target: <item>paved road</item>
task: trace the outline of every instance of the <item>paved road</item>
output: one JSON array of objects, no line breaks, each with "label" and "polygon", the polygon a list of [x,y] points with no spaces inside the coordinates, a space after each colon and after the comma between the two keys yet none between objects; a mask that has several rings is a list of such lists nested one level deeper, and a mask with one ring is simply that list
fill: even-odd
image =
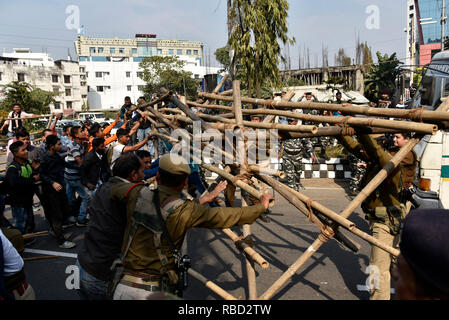
[{"label": "paved road", "polygon": [[[272,299],[289,300],[356,300],[368,298],[368,293],[358,289],[357,285],[364,285],[366,280],[365,270],[369,261],[369,244],[346,232],[344,233],[362,245],[358,253],[353,253],[334,240],[328,242],[274,295]],[[318,228],[307,221],[306,217],[279,195],[275,194],[276,203],[272,210],[270,223],[258,221],[251,227],[256,243],[255,249],[271,264],[266,270],[256,265],[257,287],[258,296],[262,294],[282,275],[309,246],[319,234]],[[196,229],[189,231],[184,245],[192,259],[193,268],[237,298],[245,299],[248,295],[246,280],[245,262],[240,253],[229,238],[220,230]],[[27,278],[34,288],[38,299],[79,299],[77,292],[66,288],[66,281],[70,282],[71,266],[75,264],[75,257],[59,257],[55,259],[26,262],[25,267]],[[304,193],[337,212],[341,211],[349,202],[341,185],[327,179],[304,180],[305,189]],[[70,250],[63,250],[58,247],[55,240],[51,236],[39,237],[36,243],[28,249],[52,251],[75,255],[82,244],[85,228],[74,227],[65,230],[71,234],[71,240],[77,243],[77,247]],[[198,281],[190,277],[189,286],[185,293],[185,299],[222,299]],[[350,219],[361,229],[367,233],[367,226],[359,207]],[[47,225],[41,208],[36,214],[37,231],[47,230]],[[24,257],[34,257],[42,254],[26,252]],[[241,236],[241,228],[237,227],[232,230]],[[10,218],[10,211],[7,207],[6,216]]]}]

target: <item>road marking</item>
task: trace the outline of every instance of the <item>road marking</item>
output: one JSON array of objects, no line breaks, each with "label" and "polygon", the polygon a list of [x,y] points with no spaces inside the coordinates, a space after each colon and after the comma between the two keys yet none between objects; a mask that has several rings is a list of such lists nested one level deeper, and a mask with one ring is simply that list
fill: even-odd
[{"label": "road marking", "polygon": [[67,257],[77,259],[77,254],[74,254],[62,252],[50,251],[34,249],[25,248],[24,252],[29,253],[41,254],[46,255],[50,255],[63,257]]},{"label": "road marking", "polygon": [[[369,292],[370,290],[368,286],[364,285],[357,285],[357,290],[360,291],[364,291]],[[390,292],[391,294],[395,294],[395,290],[394,288],[390,288]]]}]

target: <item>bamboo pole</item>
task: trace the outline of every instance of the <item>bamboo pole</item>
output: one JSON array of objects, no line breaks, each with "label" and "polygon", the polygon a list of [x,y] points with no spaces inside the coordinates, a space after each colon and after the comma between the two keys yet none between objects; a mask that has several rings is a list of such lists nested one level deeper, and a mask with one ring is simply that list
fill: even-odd
[{"label": "bamboo pole", "polygon": [[0,120],[1,120],[0,122],[8,120],[19,120],[17,119],[24,120],[31,119],[46,118],[51,116],[53,114],[48,114],[44,115],[40,115],[27,117],[15,118],[1,118]]},{"label": "bamboo pole", "polygon": [[[341,217],[348,218],[361,202],[367,198],[371,192],[373,192],[388,176],[392,172],[419,141],[420,139],[413,138],[403,147],[399,151],[368,184],[348,206],[341,214]],[[313,254],[315,252],[327,241],[328,237],[333,237],[329,232],[323,237],[323,232],[306,251],[294,263],[259,299],[269,299],[296,273]]]},{"label": "bamboo pole", "polygon": [[[292,192],[292,189],[287,187],[278,181],[272,178],[265,175],[258,175],[261,179],[284,197],[288,201],[298,209],[302,213],[313,223],[317,225],[321,230],[327,226],[314,212],[307,208],[303,201],[298,198],[295,193]],[[352,240],[348,238],[342,233],[338,229],[335,234],[335,239],[352,251],[356,252],[360,249],[360,245]]]},{"label": "bamboo pole", "polygon": [[278,177],[282,179],[286,177],[286,176],[285,172],[269,168],[266,168],[259,165],[254,164],[250,164],[248,167],[251,171],[257,174],[263,174],[270,175]]},{"label": "bamboo pole", "polygon": [[[319,127],[316,134],[308,133],[303,133],[293,132],[289,133],[290,138],[307,138],[325,136],[338,136],[343,135],[341,136],[349,135],[349,136],[361,134],[376,134],[393,133],[397,133],[397,130],[393,129],[378,128],[365,126],[366,127],[352,127],[330,126],[325,127]],[[285,132],[281,132],[280,135],[284,135]],[[287,137],[281,137],[284,138],[289,138]]]},{"label": "bamboo pole", "polygon": [[196,271],[191,268],[189,268],[187,272],[190,275],[201,282],[202,283],[208,288],[224,299],[227,300],[239,300],[224,290],[213,282],[209,280]]},{"label": "bamboo pole", "polygon": [[[369,116],[386,117],[391,117],[407,119],[417,119],[425,121],[449,121],[449,113],[440,111],[431,111],[423,109],[414,109],[410,110],[381,108],[375,108],[364,106],[354,106],[356,105],[343,106],[339,104],[322,103],[312,102],[288,102],[269,100],[258,99],[243,97],[240,100],[244,103],[248,103],[262,105],[270,107],[292,109],[311,109],[333,111],[339,111],[346,114],[356,114]],[[229,97],[204,93],[199,93],[199,97],[213,98],[211,99],[226,101],[232,101]]]},{"label": "bamboo pole", "polygon": [[332,124],[341,124],[345,125],[348,124],[356,126],[371,126],[389,129],[394,129],[400,131],[409,131],[435,135],[434,134],[438,131],[438,126],[433,124],[429,124],[407,121],[390,120],[354,117],[324,116],[318,116],[307,114],[302,114],[286,111],[260,109],[244,110],[244,114],[274,114],[307,121],[318,122],[322,122]]},{"label": "bamboo pole", "polygon": [[[283,101],[287,102],[291,100],[294,97],[295,93],[294,91],[288,91],[285,95],[285,96],[281,98],[281,101]],[[275,119],[276,115],[269,115],[262,121],[265,123],[271,123]]]},{"label": "bamboo pole", "polygon": [[[245,256],[246,267],[247,273],[248,282],[249,298],[251,300],[256,300],[257,298],[257,293],[256,276],[255,271],[254,264],[253,260],[250,259]],[[251,234],[251,230],[250,225],[246,224],[244,225],[243,226],[243,236],[246,238],[250,236]],[[242,207],[246,207],[248,205],[247,204],[244,198],[242,196]]]},{"label": "bamboo pole", "polygon": [[23,239],[27,239],[41,236],[46,236],[48,235],[48,231],[44,231],[40,232],[28,234],[23,235]]},{"label": "bamboo pole", "polygon": [[[316,133],[318,130],[317,126],[305,125],[298,126],[296,125],[288,125],[276,123],[274,124],[247,121],[243,121],[243,125],[246,127],[256,128],[263,129],[276,129],[281,131],[296,132],[301,132]],[[219,116],[215,116],[200,114],[200,118],[221,122],[223,123],[210,124],[211,128],[220,129],[227,129],[224,124],[236,124],[236,121],[231,119],[227,119]],[[171,119],[176,119],[191,124],[194,122],[190,119],[183,116],[175,116],[165,115],[166,118]]]},{"label": "bamboo pole", "polygon": [[58,258],[58,256],[54,256],[48,255],[47,256],[31,257],[23,258],[24,261],[32,261],[48,259],[53,259]]},{"label": "bamboo pole", "polygon": [[241,238],[236,235],[233,231],[227,228],[228,229],[222,229],[223,232],[238,246],[240,250],[244,251],[247,255],[249,257],[260,266],[264,269],[266,269],[269,267],[269,263],[258,253],[246,243],[241,241],[240,242]]}]

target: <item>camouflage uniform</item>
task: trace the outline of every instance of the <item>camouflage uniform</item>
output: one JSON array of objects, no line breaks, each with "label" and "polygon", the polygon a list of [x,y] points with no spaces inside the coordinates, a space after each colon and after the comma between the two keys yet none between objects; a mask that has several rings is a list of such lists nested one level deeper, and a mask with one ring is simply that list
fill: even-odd
[{"label": "camouflage uniform", "polygon": [[[329,137],[323,137],[325,136],[321,137],[314,137],[310,139],[314,152],[314,148],[319,147],[320,149],[321,154],[321,158],[326,158],[326,152],[325,154],[326,148],[330,145],[330,141]],[[318,110],[314,109],[310,110],[305,110],[304,112],[305,114],[309,114],[314,116],[319,115],[323,115],[323,113]],[[328,126],[328,124],[318,124],[315,122],[308,121],[304,121],[303,125],[316,125],[319,127]]]},{"label": "camouflage uniform", "polygon": [[366,169],[362,167],[357,166],[357,164],[365,161],[363,161],[359,159],[355,156],[349,152],[347,160],[348,158],[351,173],[351,177],[349,181],[349,194],[353,196],[358,194],[360,190],[360,183],[364,176],[366,172]]},{"label": "camouflage uniform", "polygon": [[282,166],[284,172],[285,172],[287,181],[286,185],[298,191],[304,189],[300,182],[300,178],[302,170],[302,159],[304,154],[309,157],[311,156],[313,149],[310,139],[298,138],[296,139],[288,139],[283,142],[282,159],[283,159]]}]

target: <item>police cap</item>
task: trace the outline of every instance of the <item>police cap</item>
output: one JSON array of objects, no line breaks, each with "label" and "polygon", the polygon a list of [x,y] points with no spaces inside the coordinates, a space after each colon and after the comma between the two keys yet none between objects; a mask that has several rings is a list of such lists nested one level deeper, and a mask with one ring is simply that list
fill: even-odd
[{"label": "police cap", "polygon": [[169,153],[160,157],[159,164],[159,168],[169,173],[176,175],[188,175],[191,173],[189,165],[185,159],[178,155]]},{"label": "police cap", "polygon": [[449,227],[449,210],[437,209],[420,209],[411,211],[405,220],[404,223],[400,246],[401,253],[413,271],[418,276],[429,285],[438,289],[445,294],[449,294]]}]

